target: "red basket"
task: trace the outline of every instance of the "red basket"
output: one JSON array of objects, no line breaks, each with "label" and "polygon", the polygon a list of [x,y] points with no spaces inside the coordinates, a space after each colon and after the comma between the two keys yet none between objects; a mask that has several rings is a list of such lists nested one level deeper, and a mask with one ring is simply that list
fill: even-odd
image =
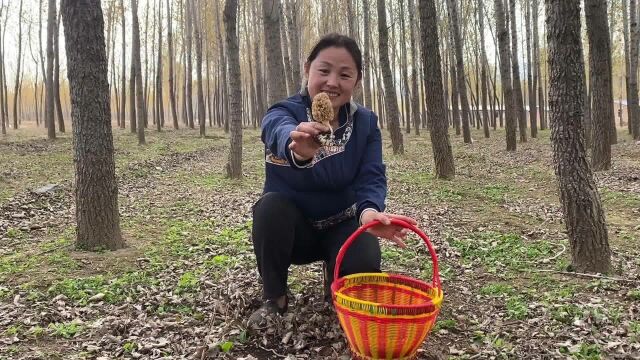
[{"label": "red basket", "polygon": [[337,256],[334,272],[334,281],[331,286],[333,302],[342,328],[345,333],[351,350],[355,359],[414,359],[419,348],[434,325],[442,303],[443,297],[436,254],[427,235],[411,224],[397,219],[391,219],[392,223],[411,230],[423,239],[430,253],[433,264],[433,276],[431,284],[402,275],[383,273],[357,273],[338,278],[340,266],[348,248],[362,232],[380,223],[375,221],[362,226],[353,233],[342,246]]}]

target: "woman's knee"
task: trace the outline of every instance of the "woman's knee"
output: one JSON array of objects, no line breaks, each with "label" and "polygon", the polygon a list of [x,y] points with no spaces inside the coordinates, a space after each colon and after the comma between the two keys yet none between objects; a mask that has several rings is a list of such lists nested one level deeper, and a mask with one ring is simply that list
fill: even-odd
[{"label": "woman's knee", "polygon": [[288,197],[281,193],[273,192],[269,192],[262,195],[260,199],[254,204],[252,209],[254,217],[258,216],[265,215],[269,218],[274,216],[279,216],[284,212],[288,212],[294,210],[295,206],[292,202]]},{"label": "woman's knee", "polygon": [[357,273],[372,272],[380,272],[381,258],[381,252],[378,238],[368,233],[362,233],[351,245],[345,254],[340,271],[341,276]]}]

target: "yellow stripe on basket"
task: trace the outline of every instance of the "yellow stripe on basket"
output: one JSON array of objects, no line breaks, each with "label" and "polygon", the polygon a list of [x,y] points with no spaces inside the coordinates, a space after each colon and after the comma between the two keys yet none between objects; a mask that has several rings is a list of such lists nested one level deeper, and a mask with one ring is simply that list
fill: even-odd
[{"label": "yellow stripe on basket", "polygon": [[407,329],[407,335],[408,335],[405,341],[404,340],[404,345],[400,354],[400,357],[404,357],[408,355],[407,353],[409,352],[411,343],[414,341],[416,330],[416,325],[412,323],[413,324],[407,324],[408,328]]},{"label": "yellow stripe on basket", "polygon": [[342,306],[342,307],[358,313],[366,313],[366,314],[382,318],[391,318],[410,319],[427,317],[432,315],[436,311],[440,309],[443,298],[443,292],[440,291],[438,296],[432,299],[435,310],[431,312],[417,315],[400,315],[386,314],[380,303],[376,303],[362,300],[346,296],[336,292],[336,300],[337,304]]},{"label": "yellow stripe on basket", "polygon": [[376,358],[380,358],[378,343],[378,333],[379,329],[377,323],[371,323],[371,322],[367,324],[369,345],[370,345],[371,351],[371,356],[375,357]]},{"label": "yellow stripe on basket", "polygon": [[355,343],[356,344],[352,344],[356,347],[358,353],[363,354],[364,350],[363,341],[360,329],[360,321],[356,318],[351,316],[349,319],[352,328],[353,334],[354,339],[352,339]]}]

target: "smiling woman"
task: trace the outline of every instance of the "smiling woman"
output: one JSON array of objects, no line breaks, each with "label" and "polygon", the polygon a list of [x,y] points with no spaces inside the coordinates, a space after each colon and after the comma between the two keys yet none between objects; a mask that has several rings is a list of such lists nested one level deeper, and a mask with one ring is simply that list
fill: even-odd
[{"label": "smiling woman", "polygon": [[[290,265],[323,261],[328,265],[325,274],[325,295],[333,274],[337,253],[347,238],[360,226],[376,220],[382,222],[361,235],[346,253],[339,271],[340,276],[356,273],[380,271],[380,252],[379,237],[389,239],[403,246],[402,239],[406,234],[399,226],[390,224],[393,217],[414,224],[414,219],[403,216],[384,213],[387,190],[385,166],[382,160],[382,142],[376,113],[352,101],[351,97],[362,76],[362,57],[358,46],[354,40],[344,35],[330,34],[319,40],[310,53],[304,67],[309,86],[297,94],[272,106],[265,115],[262,124],[262,140],[265,144],[266,176],[263,195],[253,207],[253,221],[252,236],[259,271],[263,280],[263,292],[264,304],[250,316],[248,326],[261,328],[268,315],[285,312],[287,308],[287,276]],[[330,113],[329,126],[317,116]],[[328,131],[334,132],[331,138],[318,138]]]}]

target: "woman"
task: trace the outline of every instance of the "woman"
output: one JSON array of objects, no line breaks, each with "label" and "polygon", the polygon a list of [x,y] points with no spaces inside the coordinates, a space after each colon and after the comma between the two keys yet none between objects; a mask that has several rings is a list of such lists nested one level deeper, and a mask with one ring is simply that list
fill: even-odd
[{"label": "woman", "polygon": [[[267,112],[262,122],[262,140],[265,144],[266,176],[263,196],[254,204],[252,237],[259,271],[263,280],[264,305],[249,317],[249,326],[262,326],[268,314],[283,313],[287,310],[287,275],[290,264],[305,264],[322,260],[328,264],[328,274],[332,276],[337,253],[344,242],[359,226],[378,219],[381,223],[360,236],[346,252],[340,271],[340,276],[355,273],[380,271],[380,248],[377,237],[391,240],[402,246],[406,233],[402,228],[390,224],[390,218],[397,218],[416,225],[416,221],[405,216],[384,213],[387,188],[384,165],[382,159],[381,133],[377,125],[377,117],[372,111],[352,102],[350,97],[362,79],[362,58],[360,50],[353,39],[339,34],[329,34],[320,39],[311,51],[304,66],[308,85],[299,93],[272,106]],[[311,112],[312,99],[322,91],[329,96],[334,115],[329,127],[312,119]],[[328,141],[319,141],[318,137],[332,131],[333,137]]]}]

